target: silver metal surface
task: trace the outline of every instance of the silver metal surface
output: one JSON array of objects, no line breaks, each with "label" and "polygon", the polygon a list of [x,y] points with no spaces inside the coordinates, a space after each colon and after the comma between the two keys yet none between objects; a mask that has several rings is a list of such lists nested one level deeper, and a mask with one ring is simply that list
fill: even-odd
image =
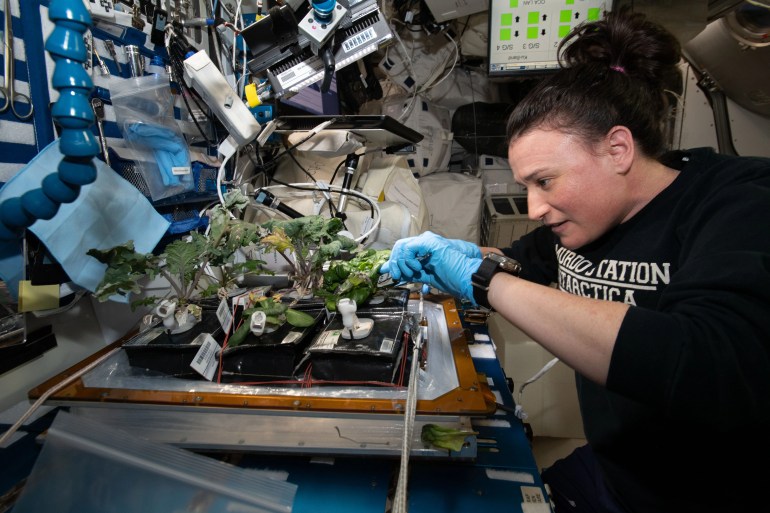
[{"label": "silver metal surface", "polygon": [[682,45],[688,42],[705,28],[708,22],[709,10],[709,2],[705,0],[679,0],[675,1],[665,0],[619,0],[614,7],[616,10],[624,6],[630,6],[634,12],[642,12],[649,18],[665,27],[674,34]]},{"label": "silver metal surface", "polygon": [[737,38],[726,17],[709,24],[705,30],[683,47],[685,56],[695,69],[708,75],[713,81],[715,86],[729,98],[746,109],[765,117],[770,117],[770,69],[767,65],[770,60],[770,46],[747,48],[746,44]]},{"label": "silver metal surface", "polygon": [[106,138],[104,133],[103,122],[105,115],[104,103],[101,99],[96,97],[91,99],[92,108],[95,116],[99,136],[100,148],[105,162],[109,167],[110,161]]},{"label": "silver metal surface", "polygon": [[144,57],[142,56],[138,47],[133,45],[126,45],[124,49],[130,73],[132,77],[141,77],[144,73]]},{"label": "silver metal surface", "polygon": [[[109,388],[119,398],[121,388],[204,393],[208,392],[271,395],[289,395],[297,397],[296,404],[301,405],[301,398],[369,398],[390,400],[394,406],[390,413],[377,413],[367,410],[352,411],[290,410],[246,407],[198,406],[185,402],[174,404],[131,402],[84,401],[79,399],[55,399],[48,403],[70,407],[73,413],[154,441],[203,450],[234,450],[341,455],[360,454],[396,457],[400,455],[404,430],[404,400],[407,392],[404,388],[335,386],[300,388],[230,385],[155,376],[123,376],[125,365],[122,361],[125,356],[121,351],[82,377],[85,387]],[[426,367],[420,371],[417,394],[420,399],[435,399],[458,387],[459,383],[442,305],[425,300],[422,309],[428,324],[428,338],[430,345]],[[427,424],[472,431],[470,416],[455,413],[445,414],[416,414],[409,457],[448,457],[466,459],[476,457],[476,439],[472,436],[467,438],[465,447],[455,454],[423,444],[420,439],[422,427]],[[409,311],[414,314],[421,309],[418,300],[409,300]]]},{"label": "silver metal surface", "polygon": [[[202,450],[238,450],[260,452],[278,452],[307,454],[400,456],[404,416],[399,414],[346,414],[330,412],[311,412],[264,410],[258,412],[231,408],[195,408],[185,407],[120,405],[99,403],[85,406],[73,406],[70,411],[76,415],[92,419],[110,427],[143,437],[153,441]],[[462,416],[418,416],[416,420],[410,457],[449,457],[449,451],[428,446],[419,439],[424,424],[436,424],[445,427],[472,431],[470,418]],[[459,452],[450,454],[453,459],[467,459],[476,457],[476,438],[471,436],[466,439],[466,446]]]},{"label": "silver metal surface", "polygon": [[[4,85],[0,87],[0,101],[4,102],[0,109],[0,113],[5,112],[10,109],[14,116],[21,121],[25,121],[30,119],[34,112],[34,106],[29,96],[15,90],[15,70],[14,39],[12,27],[12,13],[10,0],[4,0],[4,60]],[[15,105],[17,98],[29,105],[29,110],[25,113],[21,113],[17,111]]]},{"label": "silver metal surface", "polygon": [[122,69],[121,64],[118,58],[115,46],[112,40],[107,39],[103,42],[113,60],[115,64],[118,71],[118,75],[122,73]]}]

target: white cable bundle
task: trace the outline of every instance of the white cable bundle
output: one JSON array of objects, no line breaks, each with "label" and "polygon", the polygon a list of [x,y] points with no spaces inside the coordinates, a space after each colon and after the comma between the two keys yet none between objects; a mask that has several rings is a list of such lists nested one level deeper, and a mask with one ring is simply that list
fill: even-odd
[{"label": "white cable bundle", "polygon": [[[396,489],[393,502],[392,513],[407,513],[408,466],[415,420],[418,385],[417,381],[419,357],[422,345],[425,339],[426,330],[421,327],[414,344],[404,417],[404,425],[399,473]],[[423,313],[423,302],[421,299],[419,315],[422,319]]]}]

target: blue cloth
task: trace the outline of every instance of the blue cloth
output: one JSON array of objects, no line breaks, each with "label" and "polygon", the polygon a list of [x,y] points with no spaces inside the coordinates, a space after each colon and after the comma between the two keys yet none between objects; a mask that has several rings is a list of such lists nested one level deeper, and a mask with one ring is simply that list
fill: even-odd
[{"label": "blue cloth", "polygon": [[187,233],[191,231],[196,230],[199,228],[205,228],[208,224],[208,217],[201,217],[196,214],[194,216],[178,221],[174,221],[174,214],[163,214],[164,219],[170,222],[170,226],[168,229],[169,235]]},{"label": "blue cloth", "polygon": [[[93,292],[103,277],[106,266],[85,253],[91,248],[106,249],[133,240],[137,251],[144,253],[152,251],[166,231],[170,223],[161,216],[141,192],[98,159],[93,159],[98,171],[95,182],[81,188],[80,194],[74,202],[61,205],[56,215],[51,220],[38,220],[29,228],[42,242],[75,284]],[[19,196],[29,190],[39,188],[46,175],[57,172],[58,165],[63,156],[59,150],[59,141],[55,140],[41,152],[0,189],[0,203],[6,199]],[[0,243],[0,275],[15,298],[18,294],[18,283],[22,279],[23,263],[20,240]]]},{"label": "blue cloth", "polygon": [[[126,126],[124,136],[126,140],[147,148],[151,149],[161,174],[164,186],[180,185],[180,178],[172,172],[174,167],[183,167],[190,168],[190,158],[186,141],[172,130],[158,125],[151,125],[144,123],[131,123]],[[192,188],[192,179],[189,174],[184,176],[186,184]]]}]

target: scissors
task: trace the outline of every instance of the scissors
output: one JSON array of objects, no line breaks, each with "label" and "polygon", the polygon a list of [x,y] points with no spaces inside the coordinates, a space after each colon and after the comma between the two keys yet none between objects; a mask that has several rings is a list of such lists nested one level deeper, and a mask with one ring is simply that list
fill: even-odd
[{"label": "scissors", "polygon": [[[9,108],[15,117],[20,120],[25,121],[31,118],[34,111],[34,107],[29,96],[15,90],[14,66],[15,62],[13,46],[14,41],[12,29],[12,21],[10,0],[4,0],[4,19],[5,17],[4,32],[5,60],[4,65],[4,77],[5,85],[0,88],[0,95],[5,100],[1,108],[0,106],[0,113],[6,112]],[[16,110],[15,103],[17,99],[25,100],[29,105],[29,111],[25,114],[21,114]]]}]

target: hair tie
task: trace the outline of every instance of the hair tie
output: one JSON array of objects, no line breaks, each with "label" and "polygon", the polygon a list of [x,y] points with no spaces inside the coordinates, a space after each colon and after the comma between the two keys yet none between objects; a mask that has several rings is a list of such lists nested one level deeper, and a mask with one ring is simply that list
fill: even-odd
[{"label": "hair tie", "polygon": [[624,67],[619,65],[613,65],[609,67],[611,68],[610,69],[621,73],[625,75],[626,71]]}]

